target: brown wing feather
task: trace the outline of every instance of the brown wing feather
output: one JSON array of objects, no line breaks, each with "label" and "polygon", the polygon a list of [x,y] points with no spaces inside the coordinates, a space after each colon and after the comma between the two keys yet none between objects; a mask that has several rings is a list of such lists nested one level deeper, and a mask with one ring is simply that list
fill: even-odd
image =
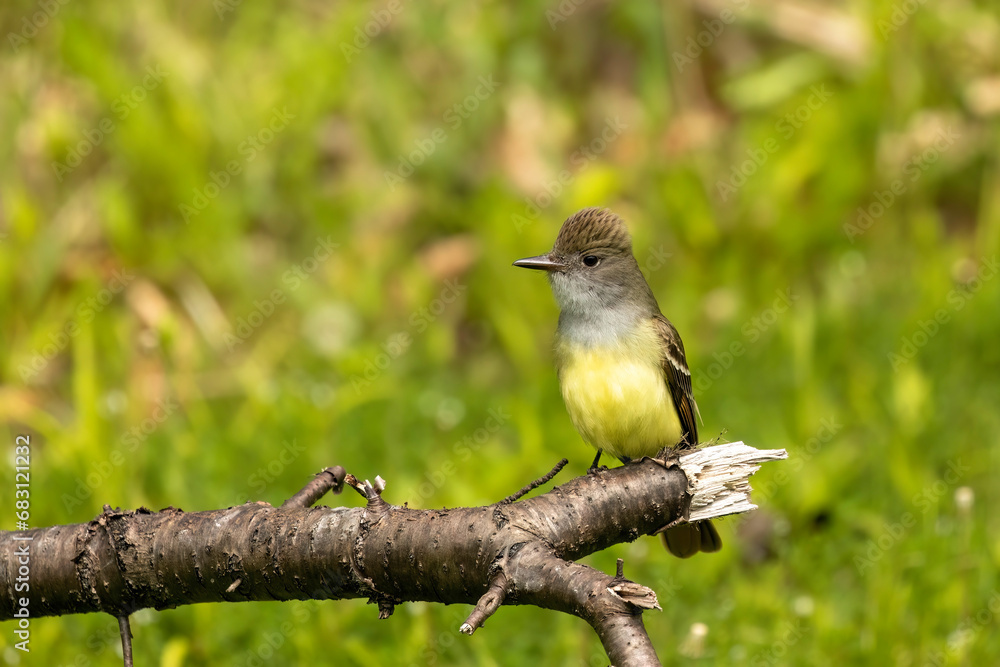
[{"label": "brown wing feather", "polygon": [[697,426],[696,422],[697,406],[693,397],[690,371],[687,364],[682,341],[677,331],[665,316],[659,315],[654,319],[662,341],[663,350],[662,365],[675,406],[678,412],[683,432],[683,437],[679,447],[692,447],[698,444]]},{"label": "brown wing feather", "polygon": [[[663,353],[662,364],[670,392],[679,415],[684,435],[678,447],[695,447],[698,443],[696,419],[697,407],[693,397],[690,372],[687,364],[682,341],[674,326],[661,315],[656,318],[656,325],[663,342]],[[667,549],[674,555],[681,558],[687,558],[699,552],[715,552],[720,550],[722,546],[721,539],[715,527],[708,520],[692,524],[684,523],[669,529],[661,535]]]}]

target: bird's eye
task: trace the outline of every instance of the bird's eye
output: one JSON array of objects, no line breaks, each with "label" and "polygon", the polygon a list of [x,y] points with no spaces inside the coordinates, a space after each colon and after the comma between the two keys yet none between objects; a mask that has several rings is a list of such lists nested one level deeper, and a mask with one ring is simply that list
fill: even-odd
[{"label": "bird's eye", "polygon": [[593,267],[597,265],[600,260],[597,256],[592,255],[588,255],[583,258],[583,263],[588,267]]}]

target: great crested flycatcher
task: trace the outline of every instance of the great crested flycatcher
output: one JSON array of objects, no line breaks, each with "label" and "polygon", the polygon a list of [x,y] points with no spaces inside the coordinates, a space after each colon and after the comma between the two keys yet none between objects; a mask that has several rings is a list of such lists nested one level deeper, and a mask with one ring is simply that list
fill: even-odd
[{"label": "great crested flycatcher", "polygon": [[[515,266],[546,271],[560,310],[555,355],[561,391],[572,422],[584,439],[598,450],[591,469],[596,468],[603,450],[626,462],[638,457],[656,455],[663,447],[693,447],[697,445],[696,407],[682,341],[674,326],[663,314],[633,255],[631,238],[623,221],[608,209],[586,208],[565,220],[551,252],[545,255],[517,260]],[[713,552],[721,548],[721,538],[710,521],[676,525],[662,534],[668,551],[685,559],[700,551]]]}]

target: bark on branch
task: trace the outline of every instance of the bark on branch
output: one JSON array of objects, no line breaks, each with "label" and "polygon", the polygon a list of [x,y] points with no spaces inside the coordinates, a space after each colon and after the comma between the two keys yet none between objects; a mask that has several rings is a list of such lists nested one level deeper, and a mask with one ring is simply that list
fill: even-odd
[{"label": "bark on branch", "polygon": [[[660,530],[679,519],[700,520],[751,510],[749,478],[765,461],[787,458],[784,450],[758,451],[739,442],[687,451],[677,459],[641,461],[579,477],[538,496],[519,500],[517,494],[491,506],[424,511],[388,504],[382,497],[385,481],[361,482],[338,467],[325,470],[279,508],[260,501],[220,510],[189,513],[171,507],[159,512],[106,510],[89,523],[0,533],[0,620],[11,619],[22,593],[14,590],[19,564],[15,549],[30,543],[30,612],[33,617],[104,611],[120,619],[141,608],[162,609],[203,602],[366,598],[378,606],[381,619],[390,615],[395,605],[413,600],[476,605],[461,631],[471,634],[502,605],[528,604],[576,615],[594,626],[614,666],[659,664],[640,617],[643,609],[658,608],[655,592],[617,574],[613,576],[575,562],[583,556]],[[366,498],[366,507],[309,507],[327,490],[339,491],[346,482]]]}]

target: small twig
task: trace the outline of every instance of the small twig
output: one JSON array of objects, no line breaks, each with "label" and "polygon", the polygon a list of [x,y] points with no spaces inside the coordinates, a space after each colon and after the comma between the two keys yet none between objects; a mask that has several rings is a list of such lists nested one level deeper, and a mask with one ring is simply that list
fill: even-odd
[{"label": "small twig", "polygon": [[687,523],[689,521],[683,516],[679,516],[668,523],[662,527],[657,529],[654,534],[660,534],[683,523]]},{"label": "small twig", "polygon": [[493,578],[487,591],[478,601],[475,608],[460,627],[460,632],[467,635],[471,635],[484,624],[485,620],[495,613],[506,599],[508,583],[507,577],[501,569]]},{"label": "small twig", "polygon": [[283,503],[281,507],[310,507],[329,491],[337,494],[342,493],[346,470],[340,465],[329,467],[319,473],[298,492]]},{"label": "small twig", "polygon": [[373,494],[374,492],[374,488],[373,490],[369,481],[362,482],[353,475],[348,473],[345,477],[344,483],[352,488],[367,500],[370,498],[369,493],[369,488]]},{"label": "small twig", "polygon": [[380,476],[376,476],[374,485],[368,480],[360,481],[351,474],[347,473],[343,482],[356,490],[367,501],[368,509],[380,513],[385,511],[390,506],[381,498],[381,494],[386,487],[386,482]]},{"label": "small twig", "polygon": [[117,617],[121,638],[123,654],[123,661],[124,667],[133,667],[133,658],[131,638],[133,637],[130,626],[129,616],[124,613]]},{"label": "small twig", "polygon": [[394,610],[394,603],[388,600],[380,599],[377,604],[378,604],[379,613],[378,618],[382,620],[388,619],[392,614]]},{"label": "small twig", "polygon": [[556,475],[568,464],[568,460],[563,458],[551,471],[542,477],[537,479],[514,494],[507,497],[498,504],[510,504],[516,501],[526,495],[533,490],[549,482]]}]

